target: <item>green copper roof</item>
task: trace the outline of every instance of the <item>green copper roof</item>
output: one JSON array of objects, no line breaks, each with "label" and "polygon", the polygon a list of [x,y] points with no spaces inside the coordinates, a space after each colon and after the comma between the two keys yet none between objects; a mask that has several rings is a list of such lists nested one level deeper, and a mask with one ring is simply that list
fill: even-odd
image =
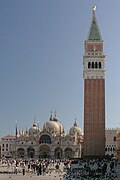
[{"label": "green copper roof", "polygon": [[102,40],[102,39],[99,29],[96,18],[95,12],[93,10],[93,17],[90,29],[88,36],[88,40]]}]

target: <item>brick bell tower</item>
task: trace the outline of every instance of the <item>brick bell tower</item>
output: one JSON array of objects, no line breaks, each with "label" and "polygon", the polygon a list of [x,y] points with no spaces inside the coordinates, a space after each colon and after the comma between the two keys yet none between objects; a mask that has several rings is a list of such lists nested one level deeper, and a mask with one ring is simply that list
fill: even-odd
[{"label": "brick bell tower", "polygon": [[83,64],[84,68],[83,72],[84,84],[84,151],[83,153],[86,158],[104,157],[105,153],[105,64],[105,55],[103,51],[103,42],[99,29],[97,22],[95,11],[96,10],[96,6],[94,6],[93,9],[92,20],[89,31],[87,40],[85,41],[84,45],[84,49]]}]

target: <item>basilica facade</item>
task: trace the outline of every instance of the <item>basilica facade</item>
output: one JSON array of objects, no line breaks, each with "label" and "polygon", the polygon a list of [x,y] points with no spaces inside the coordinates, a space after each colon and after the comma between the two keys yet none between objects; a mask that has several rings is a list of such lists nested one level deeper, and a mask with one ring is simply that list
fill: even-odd
[{"label": "basilica facade", "polygon": [[[12,145],[10,145],[11,143],[10,144],[11,141],[9,140],[11,136],[3,137],[1,142],[1,156],[4,157],[23,158],[35,158],[33,159],[46,158],[58,159],[69,158],[81,158],[82,153],[83,135],[80,127],[77,126],[76,119],[72,127],[70,128],[68,133],[64,133],[64,128],[60,121],[56,118],[56,116],[52,117],[52,114],[49,119],[46,123],[45,122],[41,131],[39,127],[35,122],[34,122],[31,128],[27,130],[21,131],[20,132],[17,128],[17,135],[12,137]],[[6,149],[6,145],[7,147],[7,152]],[[4,144],[4,148],[3,146],[2,144]]]}]

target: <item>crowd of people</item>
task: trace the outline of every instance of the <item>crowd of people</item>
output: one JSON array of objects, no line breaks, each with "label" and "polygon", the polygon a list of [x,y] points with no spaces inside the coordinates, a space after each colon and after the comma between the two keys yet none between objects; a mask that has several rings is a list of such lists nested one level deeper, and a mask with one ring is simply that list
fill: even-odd
[{"label": "crowd of people", "polygon": [[73,166],[74,164],[74,160],[70,160],[66,159],[62,160],[55,159],[57,160],[47,159],[41,159],[37,160],[31,159],[18,159],[16,160],[11,158],[11,159],[2,158],[1,160],[0,158],[0,173],[10,173],[17,174],[21,173],[23,176],[27,174],[39,176],[43,175],[44,176],[48,174],[51,174],[52,172],[62,174],[62,176],[64,180],[83,179],[118,179],[116,178],[120,179],[120,166],[119,161],[114,159],[114,160],[109,161],[104,159],[105,160],[79,160],[78,163],[78,168],[77,166]]},{"label": "crowd of people", "polygon": [[61,162],[59,161],[61,160],[44,159],[35,160],[33,159],[18,159],[16,160],[11,158],[11,159],[2,158],[1,160],[0,158],[0,173],[10,173],[8,174],[12,173],[16,174],[21,173],[24,175],[27,173],[28,174],[41,175],[45,175],[52,172],[53,171],[57,172],[61,172],[63,171],[60,167]]}]

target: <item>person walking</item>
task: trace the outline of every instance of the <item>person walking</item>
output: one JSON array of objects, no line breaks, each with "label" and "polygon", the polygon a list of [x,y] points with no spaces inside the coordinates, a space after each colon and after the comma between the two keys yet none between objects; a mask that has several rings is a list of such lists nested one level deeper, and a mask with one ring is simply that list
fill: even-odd
[{"label": "person walking", "polygon": [[23,177],[25,174],[25,165],[23,165],[22,170]]}]

